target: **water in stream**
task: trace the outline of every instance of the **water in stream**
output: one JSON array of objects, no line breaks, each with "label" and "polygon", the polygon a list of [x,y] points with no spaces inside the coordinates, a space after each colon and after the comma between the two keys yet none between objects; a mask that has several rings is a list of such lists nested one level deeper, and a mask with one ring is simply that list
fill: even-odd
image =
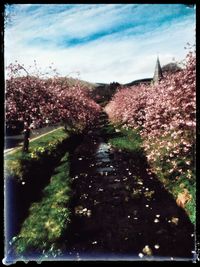
[{"label": "water in stream", "polygon": [[149,172],[147,163],[145,159],[141,160],[135,159],[129,154],[113,150],[106,141],[106,137],[99,130],[103,128],[106,122],[106,117],[103,113],[101,119],[97,124],[96,128],[92,129],[75,151],[71,156],[71,170],[73,195],[71,204],[72,220],[63,238],[63,252],[66,258],[78,260],[87,259],[117,260],[121,259],[142,260],[146,259],[160,260],[165,259],[172,260],[181,259],[192,260],[194,257],[194,228],[183,210],[177,206],[173,198],[164,188],[154,175]]}]

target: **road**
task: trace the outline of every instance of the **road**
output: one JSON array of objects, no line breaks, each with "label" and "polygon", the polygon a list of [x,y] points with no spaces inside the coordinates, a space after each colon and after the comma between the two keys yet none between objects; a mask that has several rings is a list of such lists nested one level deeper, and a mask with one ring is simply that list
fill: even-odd
[{"label": "road", "polygon": [[[24,138],[23,134],[18,135],[6,136],[4,138],[4,152],[7,152],[12,150],[12,149],[22,145],[23,143],[23,138]],[[57,128],[61,127],[61,124],[56,124],[58,125],[49,126],[38,129],[33,130],[32,129],[30,138],[32,141],[34,140],[38,137],[39,137],[52,131],[57,129]]]}]

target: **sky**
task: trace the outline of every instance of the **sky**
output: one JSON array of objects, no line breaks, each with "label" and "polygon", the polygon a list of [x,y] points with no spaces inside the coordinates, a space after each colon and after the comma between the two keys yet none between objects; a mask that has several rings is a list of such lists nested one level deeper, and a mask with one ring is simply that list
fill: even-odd
[{"label": "sky", "polygon": [[26,67],[33,66],[35,60],[42,71],[46,71],[51,64],[56,67],[60,76],[68,76],[92,82],[107,83],[113,82],[126,83],[139,79],[152,77],[154,72],[157,56],[159,56],[161,66],[173,61],[180,61],[184,59],[187,52],[184,48],[187,43],[195,44],[196,12],[195,8],[190,8],[182,4],[16,4],[12,5],[6,5],[5,14],[9,15],[4,32],[4,49],[5,67],[16,61]]}]

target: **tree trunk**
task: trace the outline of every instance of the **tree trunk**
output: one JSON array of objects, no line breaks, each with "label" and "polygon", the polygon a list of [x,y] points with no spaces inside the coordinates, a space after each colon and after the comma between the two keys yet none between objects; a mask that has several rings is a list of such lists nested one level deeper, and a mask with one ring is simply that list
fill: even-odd
[{"label": "tree trunk", "polygon": [[30,133],[30,128],[28,124],[26,126],[25,124],[24,131],[24,141],[23,148],[23,152],[28,152],[29,145]]}]

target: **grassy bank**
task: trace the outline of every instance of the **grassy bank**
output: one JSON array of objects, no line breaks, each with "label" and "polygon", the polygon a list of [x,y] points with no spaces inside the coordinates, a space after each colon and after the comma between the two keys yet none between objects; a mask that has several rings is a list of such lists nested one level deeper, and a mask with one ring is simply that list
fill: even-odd
[{"label": "grassy bank", "polygon": [[[167,190],[172,194],[178,205],[184,209],[187,213],[192,223],[195,224],[196,222],[196,181],[195,158],[195,147],[191,145],[192,146],[185,147],[180,141],[175,139],[169,134],[169,135],[152,140],[152,142],[149,142],[149,147],[147,151],[146,151],[149,158],[149,162],[153,172],[155,173],[159,179],[164,185]],[[170,148],[167,149],[167,145],[164,144],[170,144]]]},{"label": "grassy bank", "polygon": [[11,153],[7,153],[4,158],[4,166],[5,176],[11,176],[19,179],[23,179],[26,175],[31,164],[39,163],[40,162],[44,159],[56,158],[58,155],[58,147],[69,137],[69,133],[65,132],[63,128],[60,128],[55,131],[45,135],[31,142],[30,141],[29,149],[28,153],[23,153],[22,150],[17,150]]},{"label": "grassy bank", "polygon": [[12,200],[14,204],[11,209],[8,209],[8,214],[7,218],[8,222],[12,222],[12,226],[8,228],[8,247],[14,249],[13,256],[18,258],[53,257],[60,254],[60,249],[59,240],[67,226],[69,221],[69,213],[68,204],[70,197],[69,159],[68,161],[69,153],[82,141],[81,136],[66,132],[64,129],[59,129],[30,143],[29,153],[24,153],[18,150],[14,153],[6,155],[5,160],[5,171],[6,185],[9,184],[7,192],[8,197]]},{"label": "grassy bank", "polygon": [[20,255],[24,255],[32,253],[41,255],[46,256],[54,256],[59,253],[58,245],[59,239],[66,228],[68,224],[70,212],[69,214],[68,204],[70,192],[69,164],[68,159],[68,153],[66,153],[55,170],[52,176],[49,184],[44,188],[43,193],[43,197],[40,202],[34,203],[31,206],[29,210],[29,214],[28,218],[24,222],[20,232],[18,236],[14,238],[14,245],[16,252]]},{"label": "grassy bank", "polygon": [[[165,146],[161,147],[160,142],[170,142],[177,146],[177,149],[181,150],[181,144],[175,144],[173,139],[169,137],[171,136],[166,136],[164,141],[163,137],[162,140],[152,141],[152,145],[149,146],[149,150],[146,155],[152,171],[156,174],[158,179],[163,183],[167,191],[171,193],[173,197],[176,201],[178,205],[184,209],[188,215],[192,223],[195,224],[196,220],[196,183],[194,151],[194,147],[187,148],[189,150],[181,153],[175,154],[167,150]],[[115,131],[117,131],[119,136],[109,139],[109,143],[115,148],[121,151],[125,151],[129,152],[133,155],[137,156],[138,159],[144,157],[145,153],[143,149],[143,141],[139,134],[136,130],[128,129],[124,129],[117,126]],[[147,157],[153,153],[154,153],[154,160],[151,160],[151,157]]]},{"label": "grassy bank", "polygon": [[[54,170],[66,152],[71,136],[62,129],[57,129],[57,130],[39,138],[30,143],[29,153],[24,153],[21,151],[16,151],[10,154],[6,154],[4,161],[4,171],[6,191],[6,198],[8,202],[12,201],[11,206],[7,207],[7,214],[6,218],[8,227],[6,242],[10,242],[13,237],[17,235],[21,229],[22,224],[29,214],[29,209],[33,202],[41,201],[43,195],[42,191],[49,183]],[[38,219],[39,221],[40,213],[38,209]]]},{"label": "grassy bank", "polygon": [[117,136],[109,139],[109,143],[114,147],[119,150],[123,150],[131,153],[137,155],[143,155],[142,140],[140,136],[136,130],[128,129],[124,129],[120,127],[116,127],[115,131],[117,134]]}]

